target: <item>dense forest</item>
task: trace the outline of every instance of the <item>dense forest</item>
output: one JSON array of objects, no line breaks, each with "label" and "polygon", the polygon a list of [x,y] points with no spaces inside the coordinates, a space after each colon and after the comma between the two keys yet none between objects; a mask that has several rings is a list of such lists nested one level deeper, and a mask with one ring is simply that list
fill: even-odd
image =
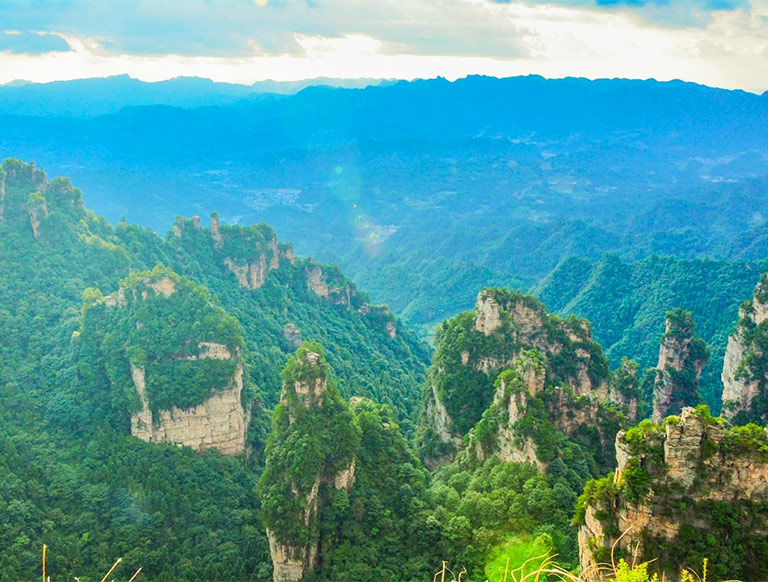
[{"label": "dense forest", "polygon": [[[0,581],[37,576],[43,543],[48,547],[47,572],[54,579],[98,580],[118,557],[123,557],[115,579],[126,579],[140,567],[145,580],[428,580],[445,559],[465,570],[465,581],[495,580],[506,565],[531,567],[552,555],[568,570],[579,569],[584,516],[573,511],[606,490],[604,477],[618,466],[613,449],[617,433],[638,439],[634,423],[650,414],[656,389],[654,356],[671,336],[700,355],[712,351],[711,362],[682,405],[706,402],[718,410],[724,345],[739,319],[738,305],[750,296],[764,264],[658,258],[629,262],[614,256],[566,261],[536,288],[542,300],[511,289],[486,287],[478,294],[476,307],[440,324],[433,349],[384,305],[376,305],[338,267],[300,257],[265,224],[242,227],[220,223],[215,212],[205,227],[197,216],[176,219],[165,238],[124,220],[114,225],[84,208],[82,193],[65,178],[50,179],[33,165],[10,158],[0,173],[0,334],[9,339],[0,345],[0,524]],[[760,428],[752,424],[727,434],[725,454],[746,456],[761,471],[767,446]],[[706,541],[706,552],[740,576],[738,561],[727,557],[734,545],[726,538]],[[675,562],[679,537],[656,544],[674,567],[695,567],[701,552],[689,552]],[[665,318],[696,324],[696,337],[664,329]],[[638,501],[637,470],[626,487],[609,491]],[[720,525],[760,530],[763,512],[754,519]],[[652,429],[656,435],[678,424],[668,420]],[[752,353],[751,369],[763,370],[759,353]]]},{"label": "dense forest", "polygon": [[[387,403],[407,434],[411,413],[418,404],[428,356],[427,348],[383,307],[373,306],[336,268],[292,258],[289,247],[281,245],[282,259],[257,290],[242,287],[222,259],[259,261],[275,236],[269,227],[221,228],[222,245],[217,247],[210,230],[197,230],[196,221],[179,221],[185,235],[162,239],[149,230],[123,223],[114,226],[84,209],[80,191],[63,178],[49,181],[41,170],[16,160],[6,160],[0,173],[0,276],[2,285],[0,366],[2,394],[3,547],[3,580],[19,580],[38,567],[42,542],[50,547],[49,573],[60,580],[73,575],[93,577],[123,555],[125,568],[142,566],[149,579],[267,579],[271,574],[268,550],[253,491],[259,475],[271,408],[280,396],[280,370],[301,338],[323,342],[344,396],[368,396]],[[188,449],[145,444],[130,436],[130,411],[136,407],[136,395],[130,386],[129,362],[146,360],[152,407],[195,405],[211,386],[211,375],[230,376],[232,361],[181,361],[167,358],[168,353],[190,353],[189,342],[213,339],[240,351],[245,370],[244,400],[253,410],[248,436],[249,456],[225,457],[213,450],[201,456]],[[103,298],[141,287],[146,268],[154,278],[168,273],[182,292],[162,301],[143,301],[110,315]],[[307,271],[323,268],[327,283],[349,289],[352,299],[346,305],[316,294],[309,288]]]}]

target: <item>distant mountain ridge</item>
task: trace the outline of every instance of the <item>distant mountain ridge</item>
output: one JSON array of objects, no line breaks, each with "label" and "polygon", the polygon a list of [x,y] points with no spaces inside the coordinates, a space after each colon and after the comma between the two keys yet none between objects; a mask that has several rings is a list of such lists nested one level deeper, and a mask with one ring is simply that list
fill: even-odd
[{"label": "distant mountain ridge", "polygon": [[198,77],[179,77],[157,82],[145,82],[125,74],[100,78],[91,78],[43,83],[15,81],[0,86],[0,114],[60,117],[90,118],[118,112],[126,107],[135,106],[165,105],[186,108],[193,108],[205,106],[228,105],[244,99],[254,100],[273,99],[278,95],[291,95],[311,86],[319,85],[333,87],[357,88],[388,82],[380,79],[349,79],[317,78],[298,81],[259,81],[250,85],[220,82]]},{"label": "distant mountain ridge", "polygon": [[565,259],[574,255],[595,262],[608,251],[632,261],[655,255],[752,260],[768,255],[768,199],[765,195],[768,153],[768,101],[765,96],[686,83],[626,80],[547,79],[531,76],[507,78],[471,77],[451,82],[441,78],[354,89],[311,87],[290,96],[267,95],[197,108],[174,107],[164,104],[133,106],[91,119],[1,115],[0,154],[36,160],[54,172],[69,175],[88,192],[88,205],[114,222],[122,217],[161,230],[176,216],[220,212],[222,224],[270,222],[283,239],[294,241],[298,253],[339,264],[382,301],[417,325],[430,326],[470,306],[483,284],[531,288]]}]

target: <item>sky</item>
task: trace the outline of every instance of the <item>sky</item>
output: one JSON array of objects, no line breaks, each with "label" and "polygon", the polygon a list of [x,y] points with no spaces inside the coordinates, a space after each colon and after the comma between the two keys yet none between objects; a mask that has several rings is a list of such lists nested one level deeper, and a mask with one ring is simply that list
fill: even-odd
[{"label": "sky", "polygon": [[243,84],[269,79],[283,81],[322,77],[355,78],[362,77],[410,79],[440,76],[453,79],[472,74],[503,76],[534,74],[553,77],[684,79],[713,86],[759,92],[768,91],[768,0],[450,0],[0,0],[0,84],[19,79],[40,82],[125,74],[150,82],[181,76],[196,76]]}]

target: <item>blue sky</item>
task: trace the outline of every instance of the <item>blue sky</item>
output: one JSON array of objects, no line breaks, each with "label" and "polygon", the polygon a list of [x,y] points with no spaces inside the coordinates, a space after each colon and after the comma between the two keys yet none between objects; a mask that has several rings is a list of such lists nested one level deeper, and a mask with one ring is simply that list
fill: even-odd
[{"label": "blue sky", "polygon": [[317,76],[410,78],[440,75],[453,78],[473,73],[504,75],[536,73],[552,77],[570,76],[681,79],[760,92],[768,89],[768,0],[555,0],[548,2],[513,0],[4,0],[0,2],[0,83],[19,78],[42,81],[126,73],[150,81],[182,75],[197,75],[224,81],[247,83],[265,79],[292,80]]}]

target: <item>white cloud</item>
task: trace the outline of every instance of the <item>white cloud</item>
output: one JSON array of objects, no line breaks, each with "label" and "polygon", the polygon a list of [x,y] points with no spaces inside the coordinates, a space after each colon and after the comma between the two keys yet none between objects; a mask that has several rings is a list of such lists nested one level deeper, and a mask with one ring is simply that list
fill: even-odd
[{"label": "white cloud", "polygon": [[571,76],[682,79],[723,87],[761,91],[768,89],[768,0],[753,0],[751,9],[709,10],[705,24],[698,20],[673,27],[638,10],[516,0],[504,4],[479,0],[381,0],[371,3],[354,0],[337,0],[314,7],[295,1],[279,7],[274,1],[265,8],[251,7],[259,13],[282,9],[287,23],[271,22],[267,42],[256,29],[241,52],[226,55],[140,54],[117,50],[108,33],[88,35],[51,29],[67,41],[72,51],[33,56],[0,51],[0,83],[19,78],[38,81],[127,73],[150,82],[183,75],[205,76],[222,81],[248,83],[263,79],[292,80],[321,76],[406,78],[444,76],[451,79],[474,73],[502,76],[535,73],[551,77]]}]

